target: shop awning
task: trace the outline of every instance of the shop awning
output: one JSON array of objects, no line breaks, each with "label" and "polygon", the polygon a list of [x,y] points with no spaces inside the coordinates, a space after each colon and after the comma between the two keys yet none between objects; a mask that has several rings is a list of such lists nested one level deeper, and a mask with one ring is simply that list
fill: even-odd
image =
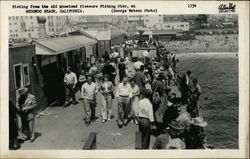
[{"label": "shop awning", "polygon": [[85,36],[79,35],[75,36],[64,37],[45,39],[41,39],[33,41],[33,42],[36,46],[36,55],[55,55],[63,53],[69,51],[73,50],[78,49],[87,45],[89,45],[97,43],[97,41],[93,39],[89,38]]}]

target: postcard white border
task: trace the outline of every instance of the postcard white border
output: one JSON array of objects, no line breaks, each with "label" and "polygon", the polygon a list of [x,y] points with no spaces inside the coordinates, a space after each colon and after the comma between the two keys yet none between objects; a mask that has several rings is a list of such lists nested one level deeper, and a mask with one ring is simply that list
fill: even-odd
[{"label": "postcard white border", "polygon": [[[239,149],[235,150],[155,150],[97,150],[93,151],[85,150],[58,150],[54,151],[48,150],[31,150],[9,151],[8,146],[8,87],[9,89],[8,71],[9,67],[8,62],[8,16],[20,16],[24,12],[10,9],[12,4],[35,4],[32,1],[25,1],[21,2],[15,1],[1,1],[1,54],[0,58],[1,62],[1,73],[0,77],[1,87],[0,105],[1,113],[0,117],[1,119],[1,157],[4,158],[240,158],[247,157],[248,153],[249,133],[249,2],[243,1],[232,1],[232,3],[236,4],[236,12],[239,16],[239,88],[240,86],[239,99]],[[47,2],[35,1],[36,4],[70,4],[74,3],[83,4],[91,3],[118,4],[134,4],[142,8],[149,7],[158,8],[158,14],[218,14],[218,6],[222,3],[228,3],[228,1],[195,1],[191,2],[179,1],[175,2],[171,1],[90,1],[86,2],[82,1],[45,1]],[[112,13],[108,10],[102,10],[98,12],[95,10],[91,10],[86,14],[85,12],[84,15],[108,15]],[[199,6],[194,9],[186,8],[189,3],[193,3]],[[29,14],[34,16],[38,14]],[[65,14],[69,16],[74,14]],[[111,14],[115,15],[119,14]]]}]

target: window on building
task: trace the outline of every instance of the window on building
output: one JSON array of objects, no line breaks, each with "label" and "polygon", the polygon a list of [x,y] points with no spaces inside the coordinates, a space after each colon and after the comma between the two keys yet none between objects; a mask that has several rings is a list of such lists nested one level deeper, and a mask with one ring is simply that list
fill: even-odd
[{"label": "window on building", "polygon": [[18,18],[20,17],[16,16],[16,20],[18,20]]},{"label": "window on building", "polygon": [[13,15],[12,19],[15,20],[15,17]]},{"label": "window on building", "polygon": [[17,25],[17,23],[13,23],[16,25]]},{"label": "window on building", "polygon": [[12,25],[12,23],[9,23],[9,25]]},{"label": "window on building", "polygon": [[18,38],[18,34],[16,34],[17,39]]},{"label": "window on building", "polygon": [[14,68],[14,74],[15,88],[17,89],[21,87],[23,87],[23,83],[22,70],[22,64],[20,63],[18,64],[17,64],[13,66]]},{"label": "window on building", "polygon": [[15,30],[16,33],[18,30]]},{"label": "window on building", "polygon": [[188,26],[186,23],[186,28]]},{"label": "window on building", "polygon": [[13,37],[15,37],[15,34],[13,34]]},{"label": "window on building", "polygon": [[32,15],[31,17],[30,15],[30,19],[33,19]]},{"label": "window on building", "polygon": [[53,27],[51,30],[54,32],[54,31]]},{"label": "window on building", "polygon": [[180,27],[184,27],[184,25],[180,25]]},{"label": "window on building", "polygon": [[158,16],[163,16],[161,14]]},{"label": "window on building", "polygon": [[12,32],[12,30],[9,31]]},{"label": "window on building", "polygon": [[31,33],[28,33],[29,39],[31,37]]},{"label": "window on building", "polygon": [[23,20],[23,16],[21,16],[22,21]]},{"label": "window on building", "polygon": [[28,16],[25,16],[25,19],[28,19]]},{"label": "window on building", "polygon": [[28,64],[24,64],[23,67],[23,78],[24,86],[26,86],[30,85],[30,81],[29,68]]},{"label": "window on building", "polygon": [[9,20],[11,20],[11,17],[9,17]]}]

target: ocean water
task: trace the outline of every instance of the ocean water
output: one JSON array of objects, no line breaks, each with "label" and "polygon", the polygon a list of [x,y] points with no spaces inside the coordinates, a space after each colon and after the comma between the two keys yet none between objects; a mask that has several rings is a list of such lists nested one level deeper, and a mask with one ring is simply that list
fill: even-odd
[{"label": "ocean water", "polygon": [[177,54],[176,56],[180,61],[177,67],[178,67],[180,73],[184,73],[188,70],[191,70],[191,80],[194,78],[198,78],[202,91],[200,102],[202,106],[202,116],[208,123],[206,130],[207,139],[208,143],[214,145],[216,149],[238,149],[238,123],[239,101],[238,64],[238,58],[235,53],[190,53],[188,54]]}]

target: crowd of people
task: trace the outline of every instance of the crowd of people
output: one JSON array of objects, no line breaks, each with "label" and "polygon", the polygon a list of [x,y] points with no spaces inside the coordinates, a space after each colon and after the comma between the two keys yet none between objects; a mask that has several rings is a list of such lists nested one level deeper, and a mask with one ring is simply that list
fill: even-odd
[{"label": "crowd of people", "polygon": [[[149,149],[150,135],[154,134],[157,138],[152,149],[171,149],[175,148],[182,149],[199,149],[212,148],[206,144],[205,129],[207,124],[199,114],[199,106],[198,102],[201,94],[201,89],[197,78],[190,80],[191,71],[188,70],[182,77],[178,74],[176,67],[178,60],[175,55],[168,52],[161,43],[148,43],[153,45],[157,45],[157,57],[153,58],[143,57],[139,57],[137,61],[131,66],[130,53],[125,51],[126,59],[120,58],[118,50],[114,50],[110,57],[105,54],[97,63],[92,63],[89,68],[84,70],[79,79],[80,84],[81,100],[83,100],[84,112],[84,119],[87,126],[96,120],[95,110],[96,106],[96,98],[97,92],[101,92],[102,106],[102,123],[112,120],[112,103],[114,98],[117,98],[118,104],[117,124],[119,128],[126,126],[130,123],[134,123],[139,126],[139,130],[142,134],[142,149]],[[72,85],[77,80],[74,75],[66,74],[64,78],[72,78]],[[173,90],[174,87],[178,87],[182,96],[177,98],[177,94]],[[115,84],[116,75],[119,75],[119,83]],[[129,42],[124,45],[128,45],[130,49]],[[114,58],[113,54],[117,54]]]},{"label": "crowd of people", "polygon": [[[131,49],[129,42],[127,42],[128,49],[124,54],[126,58],[120,58],[118,49],[113,49],[111,54],[105,53],[102,58],[97,59],[93,56],[87,59],[82,68],[80,75],[78,77],[68,66],[64,79],[65,86],[67,95],[64,106],[66,107],[72,104],[77,104],[75,93],[80,90],[80,99],[84,110],[83,119],[87,127],[97,120],[96,111],[97,93],[101,93],[102,112],[101,110],[102,124],[112,119],[112,105],[113,99],[117,98],[118,104],[117,124],[119,128],[126,126],[130,123],[134,123],[139,126],[139,130],[142,134],[142,149],[149,149],[150,141],[150,135],[156,135],[156,140],[152,149],[199,149],[212,148],[206,144],[205,128],[207,124],[199,114],[199,98],[201,94],[201,88],[198,83],[198,79],[194,78],[191,83],[190,76],[192,72],[188,70],[181,78],[176,68],[178,61],[175,56],[167,51],[161,43],[153,42],[148,42],[148,44],[153,45],[157,48],[157,55],[155,58],[141,57],[131,67]],[[27,88],[22,88],[19,90],[20,96],[16,107],[12,106],[20,115],[22,119],[22,127],[17,129],[24,132],[23,138],[34,140],[34,115],[33,111],[36,106],[34,95],[29,94]],[[179,98],[173,88],[178,87],[181,93]],[[119,84],[115,80],[117,75],[119,75]]]}]

